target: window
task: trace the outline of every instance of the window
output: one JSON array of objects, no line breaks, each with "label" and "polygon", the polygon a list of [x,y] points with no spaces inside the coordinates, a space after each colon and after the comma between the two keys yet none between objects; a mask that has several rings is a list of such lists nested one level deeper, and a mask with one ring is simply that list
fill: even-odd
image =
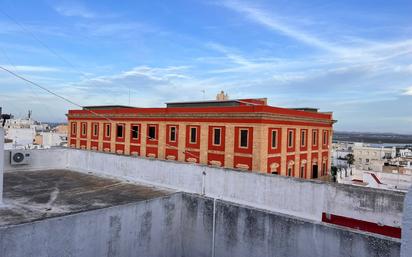
[{"label": "window", "polygon": [[306,167],[302,166],[300,172],[300,178],[304,178],[304,174],[305,168]]},{"label": "window", "polygon": [[326,175],[327,174],[326,169],[326,163],[323,163],[323,170],[322,171],[323,175]]},{"label": "window", "polygon": [[94,123],[96,124],[93,124],[93,136],[96,136],[94,137],[98,136],[98,124]]},{"label": "window", "polygon": [[313,130],[312,139],[313,143],[312,141],[313,146],[317,146],[318,141],[317,130]]},{"label": "window", "polygon": [[220,145],[221,143],[221,128],[214,128],[213,131],[213,144],[216,145]]},{"label": "window", "polygon": [[292,168],[290,167],[288,167],[288,172],[287,176],[291,176],[292,174]]},{"label": "window", "polygon": [[152,125],[150,127],[149,125],[148,131],[148,135],[150,140],[155,140],[156,138],[156,127]]},{"label": "window", "polygon": [[76,132],[77,124],[73,122],[72,125],[72,134],[75,135],[76,135]]},{"label": "window", "polygon": [[247,148],[248,146],[248,131],[249,133],[248,129],[240,129],[240,147]]},{"label": "window", "polygon": [[110,124],[106,124],[105,127],[105,135],[106,137],[110,137],[111,135],[111,125]]},{"label": "window", "polygon": [[197,128],[195,127],[191,127],[190,130],[190,143],[192,144],[196,143],[197,139]]},{"label": "window", "polygon": [[169,137],[169,141],[174,142],[176,142],[176,128],[177,127],[174,126],[170,127]]},{"label": "window", "polygon": [[82,123],[81,127],[82,129],[82,133],[81,131],[82,135],[86,135],[86,123]]},{"label": "window", "polygon": [[324,131],[323,134],[323,144],[326,145],[327,143],[327,131]]},{"label": "window", "polygon": [[277,134],[277,130],[272,130],[272,138],[271,147],[273,148],[277,148],[277,140],[278,142]]},{"label": "window", "polygon": [[301,145],[302,147],[306,146],[306,130],[302,130],[301,133]]},{"label": "window", "polygon": [[288,147],[291,148],[292,148],[294,143],[293,136],[294,132],[293,134],[293,130],[289,130],[288,133]]},{"label": "window", "polygon": [[139,138],[139,126],[135,125],[132,125],[131,131],[132,137],[132,139],[136,139],[135,140]]},{"label": "window", "polygon": [[117,137],[119,138],[123,138],[124,132],[124,125],[120,124],[117,124],[117,130],[116,128],[117,133]]}]

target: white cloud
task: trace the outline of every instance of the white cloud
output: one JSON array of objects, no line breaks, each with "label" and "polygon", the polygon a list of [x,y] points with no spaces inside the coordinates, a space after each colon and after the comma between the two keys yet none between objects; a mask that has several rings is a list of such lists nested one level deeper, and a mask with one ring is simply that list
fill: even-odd
[{"label": "white cloud", "polygon": [[408,95],[412,96],[412,86],[410,87],[405,89],[405,92],[402,94],[407,95]]},{"label": "white cloud", "polygon": [[54,7],[55,10],[61,15],[71,17],[93,18],[94,18],[98,17],[96,13],[90,10],[84,5],[82,3],[71,1],[67,2],[64,2],[59,5]]},{"label": "white cloud", "polygon": [[10,65],[0,65],[3,67],[12,71],[17,72],[55,72],[60,71],[60,69],[55,67],[43,66],[36,66],[18,65],[14,65],[16,66]]}]

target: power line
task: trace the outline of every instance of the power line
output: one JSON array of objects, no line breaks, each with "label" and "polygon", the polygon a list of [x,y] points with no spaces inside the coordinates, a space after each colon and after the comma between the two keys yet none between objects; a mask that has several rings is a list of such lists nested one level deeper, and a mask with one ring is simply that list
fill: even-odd
[{"label": "power line", "polygon": [[84,76],[86,75],[86,74],[77,69],[75,65],[74,65],[69,61],[50,47],[38,37],[31,31],[22,24],[15,19],[10,15],[5,12],[3,11],[5,10],[0,9],[0,12],[14,23],[24,32],[28,34],[33,38],[46,49],[50,52],[57,57],[66,64],[70,66],[73,70]]},{"label": "power line", "polygon": [[[37,83],[25,78],[22,76],[0,65],[0,69],[7,72],[17,78],[37,87],[47,92],[52,95],[57,97],[71,104],[81,108],[97,116],[107,120],[111,122],[116,122],[115,121],[109,118],[104,115],[97,113],[67,98],[56,93]],[[183,151],[182,153],[191,155],[192,156],[197,158],[201,157],[196,155],[188,151]],[[166,143],[164,144],[168,147],[173,148],[178,150],[178,147],[173,146]],[[145,136],[148,138],[152,140],[159,141],[152,138],[148,136]],[[140,132],[139,131],[131,129],[133,130],[131,131],[138,132]]]}]

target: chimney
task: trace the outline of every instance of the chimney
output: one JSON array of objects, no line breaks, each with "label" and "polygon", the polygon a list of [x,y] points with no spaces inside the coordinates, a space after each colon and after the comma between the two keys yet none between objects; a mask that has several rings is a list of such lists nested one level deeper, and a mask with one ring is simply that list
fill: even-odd
[{"label": "chimney", "polygon": [[218,94],[217,93],[216,100],[218,101],[222,101],[229,100],[229,98],[227,93],[225,94],[223,90]]}]

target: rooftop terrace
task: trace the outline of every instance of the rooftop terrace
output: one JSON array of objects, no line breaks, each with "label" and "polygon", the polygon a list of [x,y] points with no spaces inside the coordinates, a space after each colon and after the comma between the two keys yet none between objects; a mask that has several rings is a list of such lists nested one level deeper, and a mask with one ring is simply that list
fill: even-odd
[{"label": "rooftop terrace", "polygon": [[135,202],[147,200],[170,194],[170,191],[156,189],[152,187],[128,183],[117,180],[99,177],[92,175],[66,170],[56,170],[23,171],[5,172],[4,183],[4,203],[8,208],[0,208],[0,225],[8,225],[25,223],[43,219],[103,208]]},{"label": "rooftop terrace", "polygon": [[[400,256],[401,239],[351,227],[344,227],[325,221],[325,217],[347,218],[381,226],[384,230],[402,228],[404,193],[396,192],[262,174],[251,173],[205,166],[96,152],[62,148],[47,150],[30,150],[31,161],[28,165],[10,166],[10,151],[5,153],[5,178],[4,201],[7,205],[0,210],[0,242],[1,256],[137,256],[190,256],[335,256]],[[402,240],[408,241],[408,229],[404,232]]]}]

